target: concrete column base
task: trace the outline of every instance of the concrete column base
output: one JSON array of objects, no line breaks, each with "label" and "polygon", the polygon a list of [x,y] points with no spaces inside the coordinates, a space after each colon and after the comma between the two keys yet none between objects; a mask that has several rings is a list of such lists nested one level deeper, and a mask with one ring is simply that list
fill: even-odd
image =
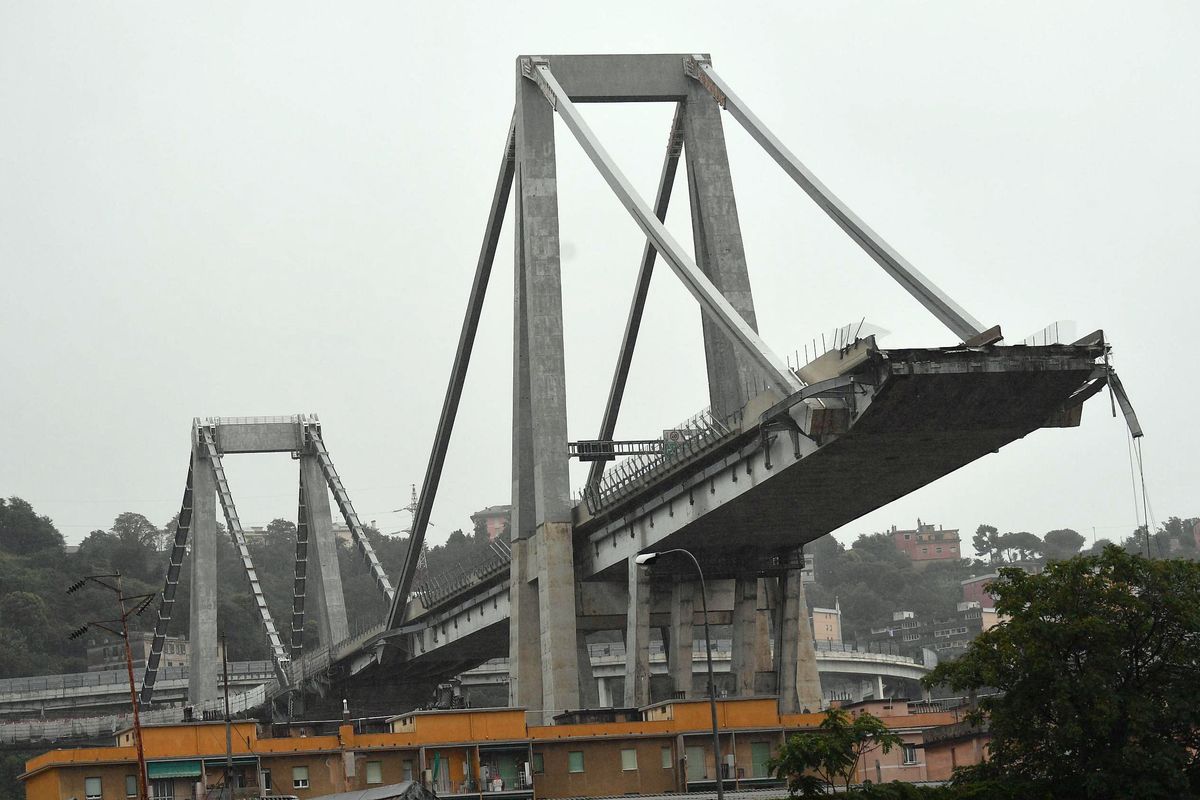
[{"label": "concrete column base", "polygon": [[630,708],[648,705],[650,669],[649,662],[650,608],[650,588],[648,570],[629,559],[628,564],[628,602],[627,623],[625,639],[626,651],[624,706]]}]

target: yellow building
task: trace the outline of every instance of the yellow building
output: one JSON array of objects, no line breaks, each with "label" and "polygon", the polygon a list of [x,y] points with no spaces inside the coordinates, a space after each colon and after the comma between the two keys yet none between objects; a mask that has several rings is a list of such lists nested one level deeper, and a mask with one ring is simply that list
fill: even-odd
[{"label": "yellow building", "polygon": [[827,642],[842,643],[842,637],[840,602],[835,598],[835,605],[833,609],[827,608],[813,607],[810,619],[813,639],[817,642]]},{"label": "yellow building", "polygon": [[[379,732],[362,732],[363,722],[345,723],[329,734],[297,726],[280,737],[252,722],[235,722],[231,728],[235,798],[291,794],[301,799],[421,779],[443,798],[515,800],[703,790],[714,786],[718,764],[712,752],[709,708],[706,700],[660,702],[635,712],[580,712],[563,716],[550,726],[527,726],[522,709],[475,709],[413,712],[389,719]],[[30,760],[22,777],[28,800],[124,800],[137,797],[136,762],[132,730],[120,731],[114,746],[49,751]],[[225,728],[221,721],[145,726],[143,734],[152,799],[191,800],[216,796],[225,772]],[[718,702],[722,774],[731,789],[779,784],[767,774],[766,762],[790,733],[816,728],[821,714],[779,715],[776,698],[726,699]],[[914,760],[925,731],[958,721],[954,713],[897,701],[869,709],[905,737],[906,747],[878,757],[871,771],[888,779],[936,779],[950,776],[931,773],[923,762]]]}]

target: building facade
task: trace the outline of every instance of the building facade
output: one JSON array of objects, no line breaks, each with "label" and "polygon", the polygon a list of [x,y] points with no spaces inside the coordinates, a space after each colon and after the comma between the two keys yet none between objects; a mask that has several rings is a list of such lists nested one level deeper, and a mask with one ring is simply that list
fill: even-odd
[{"label": "building facade", "polygon": [[900,530],[894,524],[890,532],[894,544],[899,551],[908,555],[915,565],[921,565],[933,561],[955,561],[961,558],[959,530],[948,530],[925,523],[918,519],[916,530]]},{"label": "building facade", "polygon": [[993,608],[985,608],[975,602],[961,602],[953,612],[946,612],[927,617],[920,617],[910,611],[894,611],[890,621],[872,626],[868,635],[860,638],[860,643],[893,643],[897,645],[900,654],[922,661],[926,650],[933,652],[939,661],[952,659],[962,654],[975,637],[996,624],[997,616]]},{"label": "building facade", "polygon": [[[112,637],[90,641],[86,653],[88,672],[126,669],[126,659],[123,641]],[[185,667],[189,665],[188,648],[188,640],[183,637],[168,636],[165,640],[159,667]],[[129,638],[134,670],[144,669],[150,652],[153,639],[153,633],[130,631]]]},{"label": "building facade", "polygon": [[835,598],[834,608],[827,608],[813,607],[811,611],[810,620],[814,642],[842,642],[842,634],[840,602]]},{"label": "building facade", "polygon": [[962,591],[962,601],[977,603],[982,608],[995,608],[995,599],[987,589],[988,584],[998,578],[998,574],[993,572],[985,575],[971,577],[961,581]]},{"label": "building facade", "polygon": [[478,511],[471,515],[471,521],[476,530],[484,530],[490,542],[502,534],[506,526],[510,525],[512,505],[494,505]]},{"label": "building facade", "polygon": [[[779,714],[776,698],[721,700],[718,704],[721,758],[713,754],[708,701],[672,701],[617,713],[590,712],[547,726],[528,726],[523,709],[478,709],[414,712],[379,722],[347,720],[330,731],[298,727],[279,732],[243,720],[232,724],[233,797],[246,799],[268,795],[291,795],[302,799],[419,779],[442,796],[481,800],[492,794],[510,800],[606,796],[712,790],[719,768],[728,790],[783,786],[767,772],[767,762],[789,734],[817,729],[822,714]],[[136,761],[132,730],[120,731],[113,746],[54,750],[29,760],[21,777],[28,800],[128,800],[137,796]],[[225,724],[201,722],[143,727],[151,797],[157,800],[196,800],[219,797],[225,781]],[[928,735],[960,721],[961,714],[927,703],[885,701],[847,706],[852,715],[868,709],[902,737],[905,746],[871,756],[863,775],[872,780],[944,780],[950,771],[934,767],[921,755]]]}]

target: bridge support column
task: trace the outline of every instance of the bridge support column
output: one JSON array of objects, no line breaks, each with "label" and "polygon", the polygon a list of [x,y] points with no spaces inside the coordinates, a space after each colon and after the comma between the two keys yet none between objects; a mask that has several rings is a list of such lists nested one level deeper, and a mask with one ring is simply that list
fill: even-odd
[{"label": "bridge support column", "polygon": [[780,642],[778,646],[779,656],[779,700],[781,713],[797,713],[805,710],[816,711],[821,709],[822,695],[812,635],[808,619],[808,613],[802,580],[802,571],[798,568],[788,569],[780,581],[780,592],[782,605]]},{"label": "bridge support column", "polygon": [[[518,290],[516,301],[514,395],[524,406],[515,407],[514,458],[521,461],[514,473],[514,498],[521,529],[534,528],[538,552],[537,587],[541,655],[542,715],[544,721],[567,709],[580,707],[574,562],[569,481],[559,239],[553,110],[534,81],[523,80],[518,62],[515,137],[517,228],[514,236]],[[529,646],[531,630],[523,627],[514,646]]]},{"label": "bridge support column", "polygon": [[694,595],[695,584],[676,578],[672,585],[672,592],[670,608],[670,624],[668,642],[668,668],[676,695],[682,694],[685,698],[691,696],[693,687]]},{"label": "bridge support column", "polygon": [[650,610],[651,602],[648,570],[636,564],[633,559],[628,559],[628,605],[625,641],[626,653],[624,699],[624,706],[630,708],[649,705],[649,681],[650,673],[649,656]]},{"label": "bridge support column", "polygon": [[305,505],[308,524],[308,564],[317,566],[315,576],[310,567],[306,586],[315,588],[318,612],[318,627],[322,647],[330,647],[350,636],[338,559],[338,548],[333,532],[332,515],[327,487],[319,462],[314,455],[302,454],[300,458],[300,471],[305,490]]},{"label": "bridge support column", "polygon": [[510,588],[510,628],[509,659],[510,669],[509,702],[511,706],[520,707],[535,712],[533,722],[540,722],[542,694],[541,651],[534,643],[540,635],[539,607],[537,587],[529,582],[529,572],[536,572],[536,566],[528,564],[535,552],[532,542],[526,538],[515,538],[516,528],[514,523],[513,530]]},{"label": "bridge support column", "polygon": [[758,597],[758,582],[756,576],[737,576],[734,582],[734,602],[732,626],[731,664],[730,669],[733,674],[735,695],[739,697],[747,697],[754,695],[754,680],[757,669],[758,633],[757,617]]},{"label": "bridge support column", "polygon": [[583,708],[590,709],[601,707],[597,682],[593,674],[589,648],[584,631],[577,631],[577,661],[579,673],[579,679],[580,701]]},{"label": "bridge support column", "polygon": [[[720,107],[698,81],[689,81],[689,92],[685,103],[683,129],[696,261],[717,288],[753,329],[757,331],[756,318],[728,160]],[[762,378],[750,360],[707,316],[703,316],[703,331],[712,414],[720,420],[743,407],[751,394],[749,387]]]},{"label": "bridge support column", "polygon": [[193,484],[192,543],[190,558],[191,582],[189,609],[189,679],[188,702],[194,704],[218,698],[217,676],[220,659],[218,646],[216,586],[217,581],[216,558],[217,533],[215,481],[210,463],[193,448],[192,461]]}]

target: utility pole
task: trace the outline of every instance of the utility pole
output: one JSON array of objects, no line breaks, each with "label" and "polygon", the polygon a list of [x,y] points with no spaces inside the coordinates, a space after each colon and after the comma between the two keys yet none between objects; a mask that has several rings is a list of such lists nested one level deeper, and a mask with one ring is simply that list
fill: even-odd
[{"label": "utility pole", "polygon": [[233,795],[232,788],[232,773],[233,769],[232,756],[232,735],[229,699],[228,652],[225,637],[223,633],[220,639],[223,667],[224,700],[225,712],[226,754],[225,777],[225,795],[228,800],[232,800]]},{"label": "utility pole", "polygon": [[[110,574],[87,576],[68,587],[67,594],[73,594],[91,581],[115,593],[120,611],[119,619],[89,622],[72,632],[68,638],[76,639],[82,636],[92,627],[99,628],[122,639],[124,647],[131,701],[135,745],[138,764],[139,800],[149,800],[146,763],[141,732],[139,708],[133,670],[132,652],[129,639],[128,619],[132,614],[140,615],[154,599],[155,593],[126,597],[123,592],[122,576],[118,571]],[[126,602],[137,602],[132,608],[127,608]],[[106,579],[116,579],[110,584]],[[119,624],[119,628],[111,627]]]}]

